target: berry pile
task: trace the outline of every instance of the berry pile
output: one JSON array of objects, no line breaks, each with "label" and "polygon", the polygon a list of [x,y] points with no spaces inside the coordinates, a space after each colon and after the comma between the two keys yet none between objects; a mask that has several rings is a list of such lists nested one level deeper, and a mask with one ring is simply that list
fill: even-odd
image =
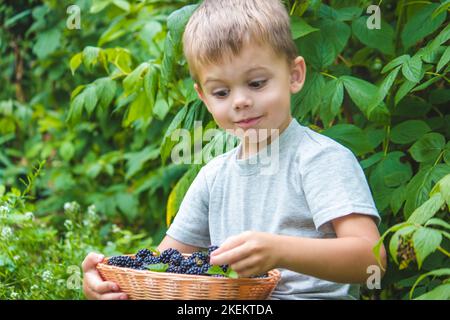
[{"label": "berry pile", "polygon": [[[114,266],[129,268],[140,270],[146,270],[149,265],[162,263],[168,265],[166,272],[183,274],[198,275],[208,275],[207,272],[210,267],[210,256],[212,252],[218,248],[218,246],[210,246],[207,252],[198,251],[188,257],[184,257],[178,250],[171,248],[165,250],[158,255],[158,254],[148,249],[142,249],[137,252],[134,258],[129,256],[118,256],[112,257],[108,260],[107,264]],[[226,273],[228,269],[228,265],[222,265],[221,268]],[[221,275],[213,275],[216,276],[223,276]]]}]

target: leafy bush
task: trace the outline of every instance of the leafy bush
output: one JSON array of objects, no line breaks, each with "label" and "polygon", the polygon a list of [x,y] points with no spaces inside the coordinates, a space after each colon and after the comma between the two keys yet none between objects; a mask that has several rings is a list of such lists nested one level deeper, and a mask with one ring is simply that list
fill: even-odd
[{"label": "leafy bush", "polygon": [[[0,32],[0,76],[6,85],[0,93],[0,181],[8,190],[7,201],[22,194],[18,180],[25,177],[36,160],[46,160],[45,174],[29,192],[36,197],[26,205],[33,206],[35,219],[12,231],[34,239],[55,256],[62,255],[64,260],[77,266],[87,250],[132,252],[128,241],[113,250],[112,224],[127,226],[134,235],[146,230],[158,243],[176,213],[184,194],[203,163],[177,164],[170,160],[176,143],[170,139],[176,129],[187,129],[192,133],[217,127],[196,95],[182,53],[180,41],[184,26],[198,1],[177,0],[165,1],[76,1],[81,13],[81,30],[66,28],[68,2],[22,0],[11,4],[0,4],[0,14],[6,22]],[[380,290],[363,290],[362,299],[449,298],[448,261],[449,244],[448,233],[450,155],[449,74],[450,51],[449,46],[448,1],[382,1],[380,16],[380,29],[369,29],[368,25],[376,23],[376,13],[365,14],[371,2],[362,0],[320,1],[285,0],[285,4],[291,15],[293,37],[308,66],[306,83],[302,91],[292,97],[292,113],[301,123],[349,147],[360,160],[382,219],[381,231],[391,254],[388,269]],[[34,250],[23,241],[14,245],[19,249],[2,258],[0,269],[11,268],[2,288],[4,296],[10,296],[13,289],[22,297],[33,284],[24,280],[32,265],[13,260],[20,250]],[[74,201],[86,207],[94,204],[105,231],[95,236],[89,228],[68,230],[63,225],[70,212],[63,210],[65,204]],[[189,146],[202,143],[204,154],[235,140],[223,134],[212,141],[188,141]],[[47,260],[53,266],[49,269],[57,279],[67,279],[66,266],[56,267],[61,260]],[[80,297],[48,286],[45,291],[46,297]],[[22,216],[31,209],[12,209],[12,216]],[[75,237],[76,245],[68,246],[66,238]],[[44,259],[40,256],[28,255],[26,259]],[[40,227],[25,227],[39,221]],[[201,121],[204,127],[196,128],[196,121]]]}]

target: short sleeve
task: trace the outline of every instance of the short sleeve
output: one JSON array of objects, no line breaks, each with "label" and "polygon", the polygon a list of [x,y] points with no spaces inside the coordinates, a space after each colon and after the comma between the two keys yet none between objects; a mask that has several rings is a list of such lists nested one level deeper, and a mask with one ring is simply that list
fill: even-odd
[{"label": "short sleeve", "polygon": [[322,146],[317,152],[313,152],[303,158],[300,162],[300,166],[303,190],[317,230],[324,232],[329,232],[331,225],[331,220],[353,213],[365,214],[374,217],[378,226],[380,222],[380,218],[372,197],[370,189],[363,171],[358,161],[352,152],[345,147],[333,141],[330,145]]},{"label": "short sleeve", "polygon": [[207,248],[210,244],[210,239],[208,218],[209,212],[209,193],[204,171],[204,168],[202,168],[190,186],[183,199],[179,209],[172,223],[166,233],[169,236],[180,242],[193,246]]}]

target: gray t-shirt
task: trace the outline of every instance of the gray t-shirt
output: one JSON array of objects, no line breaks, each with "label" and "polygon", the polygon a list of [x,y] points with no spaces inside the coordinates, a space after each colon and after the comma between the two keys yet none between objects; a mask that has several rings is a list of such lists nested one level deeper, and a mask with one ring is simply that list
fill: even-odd
[{"label": "gray t-shirt", "polygon": [[[183,243],[204,248],[212,244],[220,246],[228,237],[239,234],[248,230],[284,235],[314,238],[336,238],[331,220],[353,213],[367,214],[374,217],[379,225],[380,218],[372,198],[364,173],[355,156],[350,150],[331,139],[299,124],[294,118],[288,126],[274,142],[258,154],[246,159],[237,159],[240,146],[213,159],[202,168],[186,193],[179,210],[166,234]],[[359,285],[339,284],[280,268],[282,277],[270,299],[359,299]],[[271,170],[267,170],[267,159],[277,159],[270,162]],[[278,152],[271,151],[276,144]],[[265,158],[259,154],[268,154]]]}]

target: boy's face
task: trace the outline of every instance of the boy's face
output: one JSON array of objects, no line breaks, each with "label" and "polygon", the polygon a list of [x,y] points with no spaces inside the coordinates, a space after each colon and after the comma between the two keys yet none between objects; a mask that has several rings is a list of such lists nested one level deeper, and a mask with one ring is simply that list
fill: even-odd
[{"label": "boy's face", "polygon": [[205,104],[218,125],[223,129],[227,129],[245,131],[251,128],[256,129],[279,129],[280,134],[289,124],[291,119],[290,110],[290,95],[299,91],[304,84],[306,68],[302,57],[297,57],[289,67],[284,56],[277,56],[269,46],[246,45],[238,56],[218,64],[206,66],[199,70],[199,82],[194,85],[199,97]]}]

